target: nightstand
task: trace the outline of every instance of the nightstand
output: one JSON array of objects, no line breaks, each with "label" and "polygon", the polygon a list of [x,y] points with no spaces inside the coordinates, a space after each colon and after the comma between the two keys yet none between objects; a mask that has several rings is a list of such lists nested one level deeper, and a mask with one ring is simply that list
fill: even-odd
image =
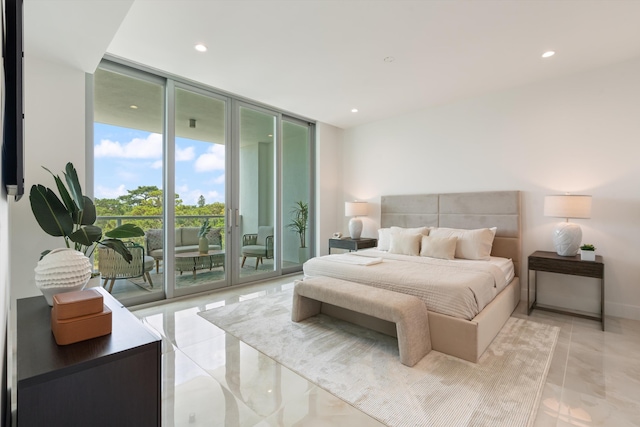
[{"label": "nightstand", "polygon": [[[537,251],[528,256],[527,293],[527,299],[528,315],[535,308],[541,310],[576,316],[589,319],[601,321],[603,332],[605,325],[604,298],[605,291],[604,286],[604,263],[602,257],[597,255],[595,261],[585,261],[581,260],[579,255],[573,256],[561,256],[554,252]],[[586,277],[599,278],[601,282],[601,292],[600,301],[601,313],[599,317],[562,310],[554,308],[537,305],[537,271],[540,271]],[[532,304],[530,301],[530,272],[534,270],[534,278],[533,282],[534,290],[534,298]]]},{"label": "nightstand", "polygon": [[359,249],[372,248],[377,246],[377,239],[373,238],[363,238],[357,239],[345,238],[341,239],[329,238],[329,254],[331,254],[331,249],[334,248],[345,249],[351,251],[358,251]]}]

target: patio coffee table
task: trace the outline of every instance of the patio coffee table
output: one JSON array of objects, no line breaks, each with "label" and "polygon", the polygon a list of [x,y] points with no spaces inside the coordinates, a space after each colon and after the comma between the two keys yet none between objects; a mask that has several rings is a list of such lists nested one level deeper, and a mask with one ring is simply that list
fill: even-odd
[{"label": "patio coffee table", "polygon": [[224,267],[225,255],[225,250],[209,250],[208,254],[202,254],[197,251],[178,253],[175,254],[175,269],[181,273],[184,271],[192,271],[194,279],[196,278],[196,271],[199,270],[208,268],[210,270],[215,267]]}]

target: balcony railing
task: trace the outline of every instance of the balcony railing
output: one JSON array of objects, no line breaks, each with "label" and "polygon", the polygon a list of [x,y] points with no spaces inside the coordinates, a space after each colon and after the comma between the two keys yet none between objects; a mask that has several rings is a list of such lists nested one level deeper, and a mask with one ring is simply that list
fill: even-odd
[{"label": "balcony railing", "polygon": [[[101,227],[105,233],[114,228],[126,223],[136,224],[145,231],[152,228],[163,228],[163,218],[161,215],[137,216],[125,215],[117,216],[97,216],[96,225]],[[175,227],[200,227],[205,219],[209,219],[209,223],[212,228],[224,228],[225,219],[224,215],[179,215],[175,217]],[[144,237],[130,239],[133,241],[144,246]],[[223,240],[226,233],[221,233]]]}]

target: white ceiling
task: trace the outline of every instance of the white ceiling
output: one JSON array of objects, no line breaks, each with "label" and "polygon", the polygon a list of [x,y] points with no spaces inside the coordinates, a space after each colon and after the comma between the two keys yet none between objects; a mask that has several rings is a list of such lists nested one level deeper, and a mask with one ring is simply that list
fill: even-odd
[{"label": "white ceiling", "polygon": [[[345,128],[440,104],[640,57],[640,1],[533,0],[461,1],[448,0],[404,1],[299,1],[91,0],[25,0],[25,55],[41,55],[92,72],[105,52],[172,73],[316,120]],[[198,53],[192,47],[198,42],[208,45],[208,53]],[[554,57],[544,60],[539,57],[546,50],[558,51]],[[389,63],[382,59],[390,56],[396,59]]]}]

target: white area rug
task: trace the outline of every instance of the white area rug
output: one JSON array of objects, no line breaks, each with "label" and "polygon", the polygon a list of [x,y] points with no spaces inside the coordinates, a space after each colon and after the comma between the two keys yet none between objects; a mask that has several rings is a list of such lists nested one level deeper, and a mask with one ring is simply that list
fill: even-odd
[{"label": "white area rug", "polygon": [[202,312],[201,316],[292,370],[371,416],[391,426],[529,426],[533,424],[537,408],[559,332],[559,328],[511,317],[477,364],[433,351],[412,368],[400,364],[396,339],[321,314],[299,323],[290,321],[292,290]]}]

